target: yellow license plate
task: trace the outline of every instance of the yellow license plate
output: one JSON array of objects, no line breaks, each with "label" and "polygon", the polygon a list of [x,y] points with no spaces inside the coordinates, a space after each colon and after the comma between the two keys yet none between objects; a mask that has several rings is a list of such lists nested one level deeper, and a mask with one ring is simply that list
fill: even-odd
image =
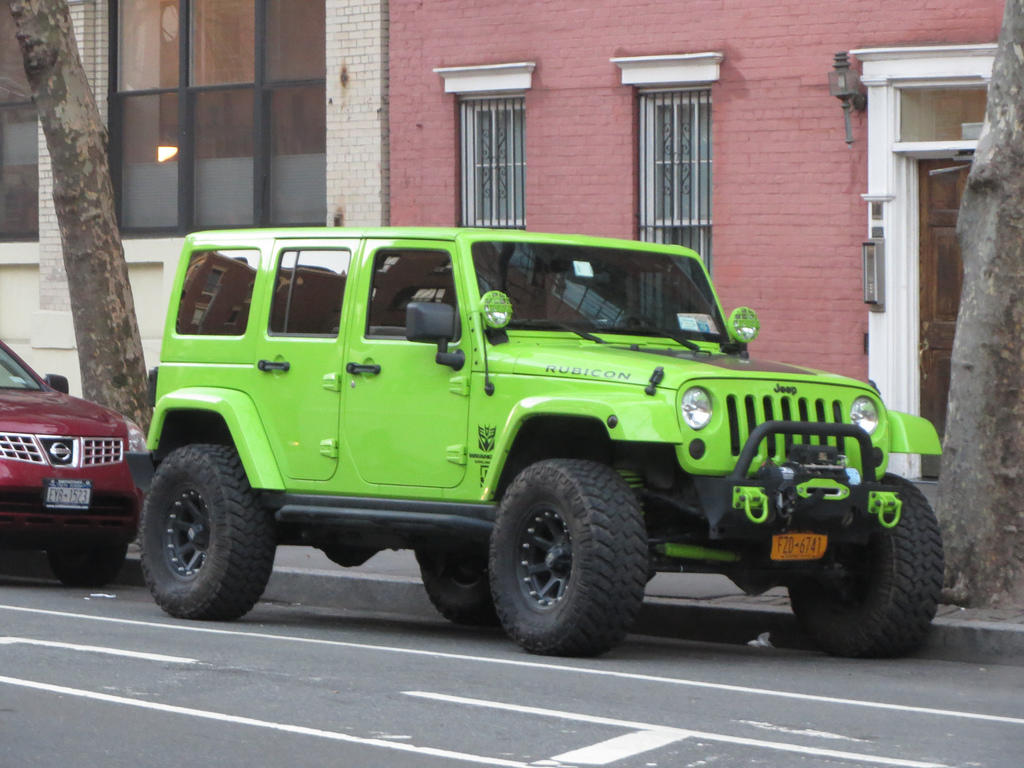
[{"label": "yellow license plate", "polygon": [[822,534],[806,533],[775,534],[772,538],[771,559],[779,561],[792,560],[813,560],[820,559],[825,553],[827,546],[827,536]]}]

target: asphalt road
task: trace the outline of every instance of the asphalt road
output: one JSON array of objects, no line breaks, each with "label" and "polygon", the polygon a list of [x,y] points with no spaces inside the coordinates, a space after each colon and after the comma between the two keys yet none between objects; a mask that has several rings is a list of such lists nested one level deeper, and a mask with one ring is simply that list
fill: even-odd
[{"label": "asphalt road", "polygon": [[526,655],[496,630],[466,630],[438,621],[409,621],[291,605],[262,603],[242,621],[230,623],[182,622],[163,615],[141,587],[91,593],[44,584],[0,579],[0,766],[148,767],[207,765],[229,768],[331,766],[505,766],[606,765],[633,768],[727,766],[962,766],[966,768],[1021,768],[1024,752],[1024,668],[924,660],[842,661],[811,652],[634,638],[600,659],[554,659]]}]

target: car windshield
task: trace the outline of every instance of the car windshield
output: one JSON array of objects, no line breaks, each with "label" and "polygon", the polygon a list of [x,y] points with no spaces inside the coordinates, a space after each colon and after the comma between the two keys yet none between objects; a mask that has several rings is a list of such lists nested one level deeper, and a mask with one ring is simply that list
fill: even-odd
[{"label": "car windshield", "polygon": [[35,390],[41,389],[38,383],[18,361],[8,353],[6,349],[0,346],[0,389]]},{"label": "car windshield", "polygon": [[514,312],[508,329],[557,329],[608,334],[652,335],[679,340],[683,338],[724,343],[724,323],[709,283],[700,263],[695,259],[651,251],[532,242],[488,241],[473,243],[472,254],[481,295],[490,290],[504,291],[510,298]]}]

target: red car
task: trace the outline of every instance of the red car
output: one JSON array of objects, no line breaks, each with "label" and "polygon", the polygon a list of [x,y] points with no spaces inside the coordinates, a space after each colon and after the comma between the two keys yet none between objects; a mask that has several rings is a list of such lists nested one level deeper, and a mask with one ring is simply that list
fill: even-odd
[{"label": "red car", "polygon": [[123,564],[128,544],[135,538],[142,496],[132,479],[126,459],[128,452],[145,450],[145,436],[137,426],[112,410],[68,395],[67,379],[61,376],[40,377],[0,341],[0,549],[45,549],[53,573],[67,586],[97,587],[114,580]]}]

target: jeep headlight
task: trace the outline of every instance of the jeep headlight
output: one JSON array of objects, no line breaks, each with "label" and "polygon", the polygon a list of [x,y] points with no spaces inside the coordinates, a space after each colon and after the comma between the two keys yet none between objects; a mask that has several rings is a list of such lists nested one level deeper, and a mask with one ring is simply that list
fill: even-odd
[{"label": "jeep headlight", "polygon": [[879,415],[877,406],[872,399],[866,396],[860,396],[855,399],[851,405],[850,416],[851,422],[865,430],[869,435],[873,433],[877,427],[879,422]]},{"label": "jeep headlight", "polygon": [[706,390],[700,387],[692,387],[684,392],[681,402],[681,411],[683,419],[690,428],[697,430],[704,428],[710,421],[712,417],[712,404],[710,396]]}]

